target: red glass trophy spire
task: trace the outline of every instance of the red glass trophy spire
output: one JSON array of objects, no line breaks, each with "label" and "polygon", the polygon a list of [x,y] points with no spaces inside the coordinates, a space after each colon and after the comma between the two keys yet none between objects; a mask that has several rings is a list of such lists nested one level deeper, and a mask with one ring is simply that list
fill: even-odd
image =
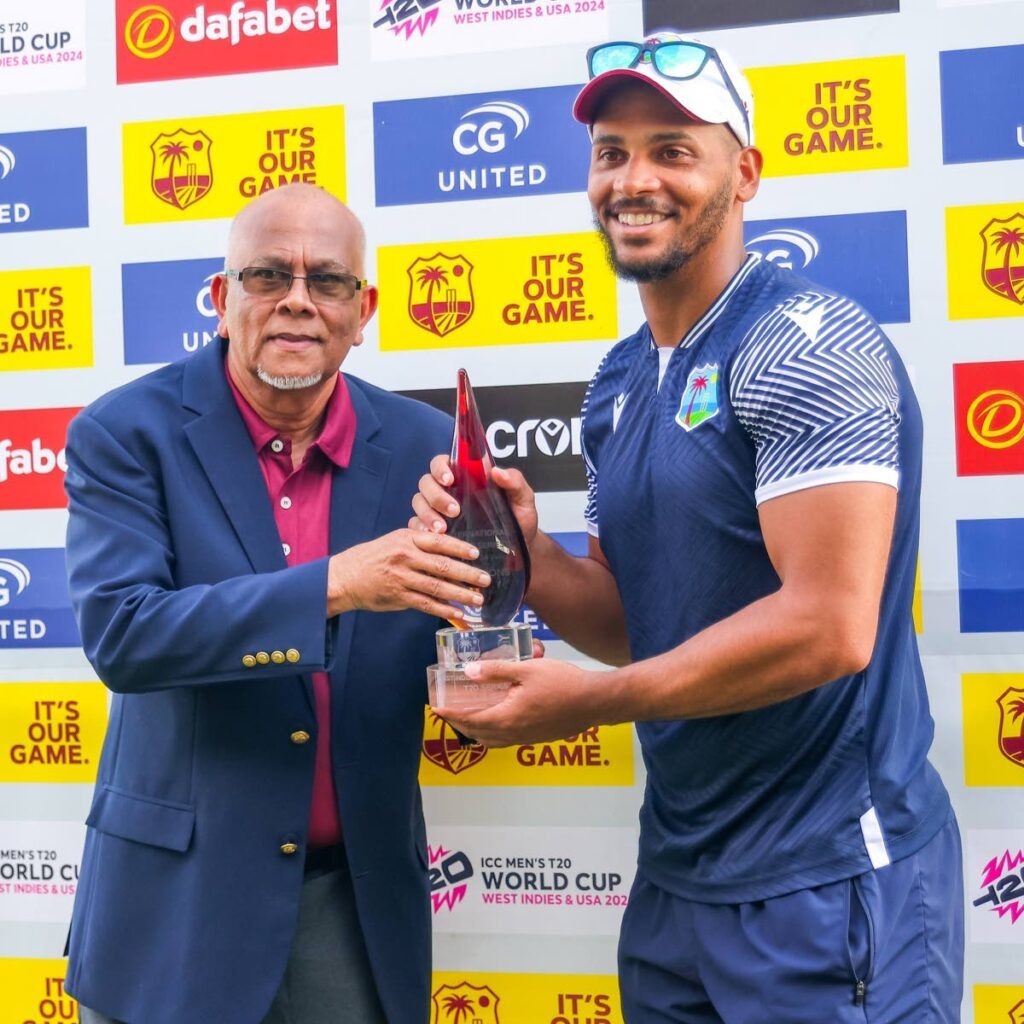
[{"label": "red glass trophy spire", "polygon": [[448,523],[448,534],[474,544],[480,552],[476,565],[490,574],[492,584],[483,591],[484,602],[480,609],[463,605],[466,625],[503,626],[512,619],[522,603],[529,581],[529,560],[523,535],[511,509],[506,493],[491,480],[493,462],[467,373],[461,368],[458,373],[456,421],[450,460],[454,479],[450,492],[460,504],[460,514]]}]

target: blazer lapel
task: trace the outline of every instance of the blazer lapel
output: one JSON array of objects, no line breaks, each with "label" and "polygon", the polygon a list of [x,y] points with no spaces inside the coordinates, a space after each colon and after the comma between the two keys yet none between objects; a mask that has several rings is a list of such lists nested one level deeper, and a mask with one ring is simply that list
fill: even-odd
[{"label": "blazer lapel", "polygon": [[[391,451],[373,440],[379,432],[380,422],[377,414],[360,388],[359,382],[346,376],[357,422],[357,430],[349,464],[345,469],[335,469],[332,482],[330,530],[330,553],[334,554],[350,547],[373,539],[379,535],[378,519],[386,485]],[[335,642],[337,654],[333,675],[335,682],[335,698],[339,708],[347,675],[355,615],[349,612],[340,616]]]},{"label": "blazer lapel", "polygon": [[286,562],[264,481],[250,435],[246,429],[224,375],[223,358],[226,342],[211,344],[191,360],[186,368],[183,386],[183,403],[199,415],[185,426],[185,433],[255,572],[271,572],[286,568]]}]

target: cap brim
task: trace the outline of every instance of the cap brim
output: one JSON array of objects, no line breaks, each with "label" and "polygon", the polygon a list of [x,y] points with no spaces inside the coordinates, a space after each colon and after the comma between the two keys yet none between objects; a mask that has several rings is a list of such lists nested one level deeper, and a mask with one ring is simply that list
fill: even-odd
[{"label": "cap brim", "polygon": [[650,77],[635,70],[623,68],[605,72],[588,82],[579,93],[574,103],[572,114],[577,121],[586,125],[593,125],[597,110],[609,90],[627,79],[637,80],[649,86],[663,96],[677,108],[694,120],[703,123],[709,123],[679,102],[673,94]]}]

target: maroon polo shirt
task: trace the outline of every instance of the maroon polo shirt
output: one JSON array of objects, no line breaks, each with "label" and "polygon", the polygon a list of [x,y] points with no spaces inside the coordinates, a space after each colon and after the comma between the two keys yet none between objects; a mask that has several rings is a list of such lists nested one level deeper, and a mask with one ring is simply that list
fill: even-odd
[{"label": "maroon polo shirt", "polygon": [[[329,556],[331,482],[333,467],[345,468],[349,464],[356,431],[356,418],[344,377],[338,373],[335,386],[326,406],[320,432],[306,452],[301,465],[296,470],[292,464],[290,439],[280,434],[256,413],[233,382],[225,362],[225,372],[234,398],[254,445],[267,490],[287,564],[292,566]],[[339,843],[342,837],[333,774],[331,769],[330,684],[328,673],[311,673],[314,694],[317,725],[315,768],[307,844],[312,848]]]}]

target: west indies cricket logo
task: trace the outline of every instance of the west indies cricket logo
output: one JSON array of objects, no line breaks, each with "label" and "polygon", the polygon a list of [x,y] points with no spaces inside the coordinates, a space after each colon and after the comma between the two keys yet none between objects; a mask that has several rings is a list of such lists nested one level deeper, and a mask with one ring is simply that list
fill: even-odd
[{"label": "west indies cricket logo", "polygon": [[442,338],[468,322],[474,311],[474,299],[471,281],[473,265],[462,255],[448,256],[439,252],[428,258],[417,258],[407,269],[410,281],[408,308],[410,317],[418,326]]},{"label": "west indies cricket logo", "polygon": [[183,210],[197,202],[209,193],[213,184],[213,171],[210,153],[212,141],[204,131],[190,132],[184,129],[179,129],[172,133],[160,133],[150,145],[153,156],[151,183],[154,194],[161,200],[178,209]]},{"label": "west indies cricket logo", "polygon": [[999,749],[1004,756],[1015,764],[1024,768],[1024,690],[1009,687],[999,698],[997,702],[1000,710],[999,741]]},{"label": "west indies cricket logo", "polygon": [[464,745],[453,727],[437,714],[430,711],[427,719],[422,751],[427,760],[451,774],[456,775],[471,768],[483,760],[487,753],[486,748],[478,745]]},{"label": "west indies cricket logo", "polygon": [[478,986],[465,982],[455,985],[443,984],[432,994],[432,999],[434,1011],[431,1024],[500,1024],[498,1013],[499,996],[488,986]]},{"label": "west indies cricket logo", "polygon": [[983,280],[987,288],[996,294],[1018,305],[1024,305],[1024,215],[1017,213],[1006,219],[993,218],[980,232],[984,244],[983,267]]}]

